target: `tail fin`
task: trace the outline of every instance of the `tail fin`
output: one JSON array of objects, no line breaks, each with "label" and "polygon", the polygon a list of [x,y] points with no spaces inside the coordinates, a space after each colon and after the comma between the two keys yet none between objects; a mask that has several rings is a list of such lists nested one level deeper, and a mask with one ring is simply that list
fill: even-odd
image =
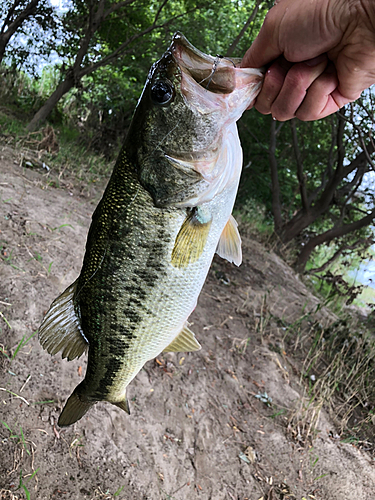
[{"label": "tail fin", "polygon": [[58,423],[59,427],[71,425],[83,417],[86,413],[97,401],[82,401],[77,393],[77,387],[67,401],[59,418]]}]

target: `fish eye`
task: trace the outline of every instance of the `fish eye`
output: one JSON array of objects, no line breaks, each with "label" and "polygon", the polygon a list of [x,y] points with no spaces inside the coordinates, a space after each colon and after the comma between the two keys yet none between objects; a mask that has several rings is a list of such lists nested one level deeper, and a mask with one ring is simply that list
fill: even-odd
[{"label": "fish eye", "polygon": [[174,96],[174,89],[171,83],[167,81],[159,80],[152,85],[151,90],[151,98],[154,104],[161,105],[165,105],[169,104],[172,100]]}]

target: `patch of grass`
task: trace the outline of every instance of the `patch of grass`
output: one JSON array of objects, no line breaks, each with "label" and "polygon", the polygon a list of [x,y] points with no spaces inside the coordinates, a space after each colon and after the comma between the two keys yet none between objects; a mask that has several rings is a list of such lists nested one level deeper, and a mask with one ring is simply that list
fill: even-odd
[{"label": "patch of grass", "polygon": [[41,401],[30,403],[34,405],[51,404],[57,402],[54,400],[43,400],[45,401]]},{"label": "patch of grass", "polygon": [[313,443],[318,434],[317,427],[320,415],[323,405],[323,401],[317,399],[313,396],[309,397],[304,396],[298,401],[297,405],[290,413],[287,429],[295,441],[299,443],[302,446]]},{"label": "patch of grass", "polygon": [[[18,490],[22,488],[24,490],[26,497],[27,500],[31,500],[31,496],[29,491],[24,481],[24,478],[23,473],[21,468],[20,473],[19,480],[19,484],[17,490]],[[36,475],[40,468],[37,468],[39,469],[33,471],[32,475],[29,478],[28,477],[26,482],[30,482],[35,475]]]},{"label": "patch of grass", "polygon": [[119,496],[121,492],[124,488],[124,486],[122,486],[114,493],[114,497],[115,497]]},{"label": "patch of grass", "polygon": [[250,235],[255,233],[260,236],[260,240],[267,240],[273,235],[273,221],[267,215],[265,206],[262,205],[253,199],[249,199],[243,204],[235,208],[234,215],[236,219],[240,224],[242,233]]},{"label": "patch of grass", "polygon": [[30,500],[31,496],[29,491],[25,484],[24,485],[23,479],[22,468],[20,471],[19,481],[18,490],[22,488],[24,490],[26,497],[27,500]]},{"label": "patch of grass", "polygon": [[339,429],[340,435],[353,437],[359,440],[363,439],[371,443],[371,447],[375,447],[374,413],[375,409],[375,338],[366,329],[364,324],[351,318],[346,318],[337,321],[328,327],[317,331],[305,360],[302,376],[307,384],[310,404],[317,408],[321,408],[323,404],[329,409],[332,417]]},{"label": "patch of grass", "polygon": [[0,109],[0,130],[6,137],[6,142],[16,148],[22,156],[26,153],[23,163],[25,166],[26,156],[31,158],[27,161],[33,165],[35,159],[36,166],[47,165],[50,170],[46,173],[47,179],[47,184],[53,187],[61,187],[61,180],[72,178],[88,185],[107,179],[112,171],[114,162],[108,161],[102,155],[92,152],[84,142],[79,130],[66,124],[55,124],[53,129],[58,145],[58,151],[51,152],[38,150],[44,138],[43,131],[47,125],[45,123],[40,130],[30,133],[26,130],[25,118],[19,119],[10,107]]},{"label": "patch of grass", "polygon": [[10,330],[12,328],[10,324],[4,314],[0,311],[0,316],[4,321],[7,325]]},{"label": "patch of grass", "polygon": [[6,111],[2,108],[0,112],[0,129],[2,133],[6,135],[17,136],[25,134],[26,130],[25,121],[17,118],[11,113],[11,109]]},{"label": "patch of grass", "polygon": [[[10,361],[11,358],[10,357],[8,354],[8,350],[7,349],[4,345],[0,345],[0,353],[2,354]],[[1,328],[0,330],[1,332]]]},{"label": "patch of grass", "polygon": [[10,433],[9,439],[15,439],[17,444],[21,444],[21,446],[26,452],[29,456],[31,455],[30,451],[27,445],[24,435],[22,427],[20,425],[20,431],[19,435],[16,431],[13,431],[7,423],[3,421],[0,422],[4,425],[4,426]]},{"label": "patch of grass", "polygon": [[38,330],[35,330],[25,341],[26,334],[23,336],[16,349],[11,359],[15,359],[17,355],[21,348],[25,347],[30,340],[34,337]]}]

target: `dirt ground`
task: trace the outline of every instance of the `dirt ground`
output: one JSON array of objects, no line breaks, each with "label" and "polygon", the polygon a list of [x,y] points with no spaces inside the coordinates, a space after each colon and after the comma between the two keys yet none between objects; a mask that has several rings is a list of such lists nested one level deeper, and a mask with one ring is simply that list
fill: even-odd
[{"label": "dirt ground", "polygon": [[[308,311],[314,311],[319,302],[281,259],[255,241],[244,239],[244,262],[239,269],[215,257],[197,307],[191,318],[192,328],[203,347],[197,354],[170,353],[148,363],[128,388],[131,416],[105,402],[98,404],[79,422],[68,428],[57,428],[57,419],[66,399],[85,374],[85,358],[71,362],[44,353],[35,333],[51,302],[79,273],[91,215],[101,195],[101,188],[84,195],[79,187],[63,182],[59,188],[49,186],[45,172],[20,168],[18,156],[7,147],[1,147],[0,153],[0,421],[0,496],[4,499],[27,499],[218,500],[284,500],[288,499],[369,500],[375,498],[375,465],[371,456],[340,439],[324,408],[315,429],[310,429],[312,440],[303,438],[298,422],[308,410],[308,399],[300,382],[302,366],[296,338],[284,343],[287,328],[279,325],[294,323]],[[322,308],[319,312],[321,323],[333,321],[334,315]]]}]

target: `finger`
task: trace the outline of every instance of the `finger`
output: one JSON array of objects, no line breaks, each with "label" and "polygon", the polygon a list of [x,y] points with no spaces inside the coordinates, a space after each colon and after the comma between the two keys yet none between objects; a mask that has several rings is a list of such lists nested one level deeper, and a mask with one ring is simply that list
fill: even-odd
[{"label": "finger", "polygon": [[347,46],[341,51],[336,60],[334,59],[338,74],[339,84],[338,88],[340,95],[344,96],[344,99],[352,101],[356,100],[360,95],[363,90],[375,83],[375,34],[372,34],[371,44],[366,38],[365,34],[361,37],[361,41]]},{"label": "finger", "polygon": [[277,97],[271,107],[271,112],[274,118],[280,121],[285,121],[294,117],[298,109],[306,96],[308,89],[312,84],[324,71],[327,65],[328,59],[324,54],[314,59],[293,65],[286,75],[283,85]]},{"label": "finger", "polygon": [[260,94],[257,97],[255,106],[257,110],[263,114],[267,114],[271,113],[271,108],[281,89],[286,76],[293,63],[287,61],[281,56],[275,63],[270,66],[266,73]]},{"label": "finger", "polygon": [[303,121],[310,121],[323,118],[335,112],[341,107],[349,101],[344,102],[339,94],[337,90],[338,80],[335,68],[331,63],[327,68],[311,85],[308,90],[305,98],[296,112],[296,117]]}]

